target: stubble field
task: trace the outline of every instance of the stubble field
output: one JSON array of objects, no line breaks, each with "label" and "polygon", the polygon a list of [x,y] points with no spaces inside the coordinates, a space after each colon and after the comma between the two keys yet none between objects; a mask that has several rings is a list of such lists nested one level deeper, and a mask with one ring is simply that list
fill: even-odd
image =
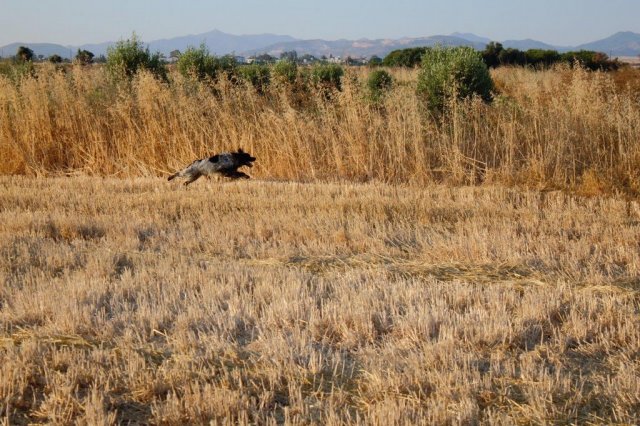
[{"label": "stubble field", "polygon": [[640,404],[640,296],[640,208],[637,202],[620,196],[583,198],[558,191],[541,192],[497,186],[463,187],[336,183],[292,183],[264,180],[224,183],[201,180],[186,189],[157,178],[118,179],[94,177],[38,178],[0,177],[0,416],[2,423],[167,424],[203,423],[306,424],[452,424],[637,423]]}]

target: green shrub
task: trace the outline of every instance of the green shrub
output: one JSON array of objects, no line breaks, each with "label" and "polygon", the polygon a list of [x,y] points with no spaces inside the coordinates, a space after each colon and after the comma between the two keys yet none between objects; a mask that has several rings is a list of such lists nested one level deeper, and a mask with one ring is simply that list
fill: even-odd
[{"label": "green shrub", "polygon": [[216,57],[219,65],[219,70],[226,75],[229,79],[233,81],[237,79],[238,69],[238,65],[236,60],[233,55],[225,55],[220,57]]},{"label": "green shrub", "polygon": [[393,83],[393,80],[390,74],[386,70],[379,69],[372,71],[367,79],[367,86],[369,93],[370,97],[375,101],[380,100],[383,95],[390,89]]},{"label": "green shrub", "polygon": [[425,47],[417,47],[415,48],[411,48],[395,50],[389,53],[382,61],[382,65],[393,67],[402,67],[413,68],[417,66],[421,63],[421,59],[424,54],[429,48]]},{"label": "green shrub", "polygon": [[13,60],[4,60],[0,61],[0,74],[8,78],[15,83],[19,82],[23,77],[32,77],[36,76],[36,72],[34,64],[30,61],[21,61],[14,58]]},{"label": "green shrub", "polygon": [[558,63],[563,62],[569,63],[572,66],[577,63],[584,68],[591,70],[612,71],[616,70],[620,67],[620,63],[616,59],[612,60],[605,54],[601,52],[580,50],[582,51],[572,51],[561,54],[557,50],[534,49],[530,49],[525,52],[518,49],[510,48],[504,49],[500,43],[490,42],[482,53],[483,61],[491,68],[504,65],[515,66],[531,66],[537,68],[548,68]]},{"label": "green shrub", "polygon": [[511,65],[524,66],[526,63],[526,53],[518,49],[512,48],[508,48],[500,51],[498,56],[498,60],[501,65]]},{"label": "green shrub", "polygon": [[487,67],[483,61],[480,53],[469,47],[437,47],[432,49],[428,49],[422,59],[422,67],[418,77],[417,92],[426,102],[431,111],[443,111],[447,101],[454,95],[461,99],[476,95],[488,102],[491,98],[491,92],[493,88],[493,83]]},{"label": "green shrub", "polygon": [[203,80],[206,78],[217,79],[218,73],[221,69],[221,66],[216,57],[210,54],[206,46],[203,43],[199,48],[189,47],[181,54],[176,64],[177,69],[185,78],[193,78],[199,80]]},{"label": "green shrub", "polygon": [[10,77],[13,71],[13,68],[11,62],[7,60],[0,60],[0,76]]},{"label": "green shrub", "polygon": [[573,51],[567,52],[562,55],[561,59],[573,66],[576,63],[589,70],[613,71],[618,69],[620,67],[620,63],[616,59],[612,60],[606,54],[599,52],[582,50],[580,51]]},{"label": "green shrub", "polygon": [[341,81],[344,71],[340,65],[336,64],[317,64],[312,67],[310,77],[313,84],[323,88],[341,90]]},{"label": "green shrub", "polygon": [[134,32],[131,38],[124,41],[117,42],[115,46],[108,48],[106,66],[109,73],[115,80],[130,79],[141,69],[149,70],[156,76],[166,80],[166,70],[163,64],[159,53],[150,54],[148,47],[146,49]]},{"label": "green shrub", "polygon": [[231,80],[235,80],[238,73],[238,67],[235,59],[232,55],[227,55],[220,57],[210,54],[206,45],[202,44],[199,48],[189,47],[185,52],[181,54],[177,62],[177,70],[185,77],[202,81],[208,79],[214,82],[218,81],[221,76],[225,75]]},{"label": "green shrub", "polygon": [[292,84],[296,82],[298,74],[298,71],[296,62],[288,60],[279,60],[273,67],[273,75],[276,80],[283,83]]},{"label": "green shrub", "polygon": [[530,49],[525,52],[526,64],[536,67],[549,67],[560,60],[561,56],[556,50]]},{"label": "green shrub", "polygon": [[239,68],[239,74],[243,80],[249,83],[260,93],[264,93],[269,84],[271,74],[270,69],[268,65],[260,64],[250,64]]}]

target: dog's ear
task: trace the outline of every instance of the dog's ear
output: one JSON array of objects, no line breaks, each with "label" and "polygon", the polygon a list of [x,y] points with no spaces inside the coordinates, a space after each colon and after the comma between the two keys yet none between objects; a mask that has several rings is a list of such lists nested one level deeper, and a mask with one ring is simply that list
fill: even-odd
[{"label": "dog's ear", "polygon": [[236,152],[240,153],[244,153],[245,152],[241,149],[243,148],[238,148],[238,151]]}]

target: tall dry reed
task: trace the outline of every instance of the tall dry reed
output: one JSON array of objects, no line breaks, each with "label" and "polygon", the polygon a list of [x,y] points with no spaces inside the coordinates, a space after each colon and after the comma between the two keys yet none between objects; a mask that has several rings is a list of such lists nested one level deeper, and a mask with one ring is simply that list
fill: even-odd
[{"label": "tall dry reed", "polygon": [[242,146],[259,157],[256,177],[305,180],[327,179],[372,180],[422,184],[427,182],[476,183],[485,181],[562,188],[579,188],[588,192],[620,190],[636,195],[640,190],[640,107],[638,91],[619,89],[610,75],[563,68],[547,71],[505,68],[493,72],[499,92],[490,106],[477,100],[452,103],[444,116],[430,116],[415,93],[415,72],[395,71],[398,83],[379,105],[368,100],[364,87],[365,70],[348,70],[341,92],[330,96],[307,89],[273,85],[262,96],[246,85],[194,83],[172,73],[169,84],[158,81],[148,74],[139,74],[129,85],[112,85],[101,67],[76,67],[63,72],[47,66],[16,84],[0,76],[0,174],[53,174],[77,171],[92,175],[148,176],[165,174],[189,161],[215,151]]}]

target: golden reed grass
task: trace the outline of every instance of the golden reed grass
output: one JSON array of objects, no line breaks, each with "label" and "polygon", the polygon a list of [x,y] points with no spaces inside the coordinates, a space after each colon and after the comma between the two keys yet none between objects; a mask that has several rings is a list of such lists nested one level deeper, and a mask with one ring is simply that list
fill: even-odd
[{"label": "golden reed grass", "polygon": [[0,174],[46,175],[79,172],[91,175],[125,176],[163,175],[192,160],[222,149],[244,147],[259,157],[255,175],[261,178],[308,180],[345,180],[414,183],[445,182],[459,184],[493,182],[541,187],[577,189],[590,194],[617,190],[636,195],[640,190],[640,104],[637,86],[620,87],[617,76],[563,68],[547,71],[503,68],[493,72],[499,93],[491,106],[474,100],[452,103],[444,117],[429,116],[414,92],[416,72],[394,71],[398,83],[380,105],[368,102],[363,83],[367,71],[351,69],[344,80],[344,91],[331,96],[274,85],[262,96],[252,89],[223,82],[213,89],[210,84],[192,83],[171,72],[170,85],[156,80],[149,74],[141,73],[128,85],[113,86],[101,67],[75,67],[62,74],[52,66],[42,66],[35,77],[26,78],[16,84],[0,76]]},{"label": "golden reed grass", "polygon": [[558,190],[546,193],[490,186],[453,188],[438,184],[424,188],[380,184],[292,183],[249,181],[225,184],[200,182],[186,189],[154,178],[117,179],[85,177],[36,179],[16,176],[0,178],[0,423],[11,424],[376,424],[638,424],[640,418],[639,222],[639,203],[619,196],[582,198]]}]

